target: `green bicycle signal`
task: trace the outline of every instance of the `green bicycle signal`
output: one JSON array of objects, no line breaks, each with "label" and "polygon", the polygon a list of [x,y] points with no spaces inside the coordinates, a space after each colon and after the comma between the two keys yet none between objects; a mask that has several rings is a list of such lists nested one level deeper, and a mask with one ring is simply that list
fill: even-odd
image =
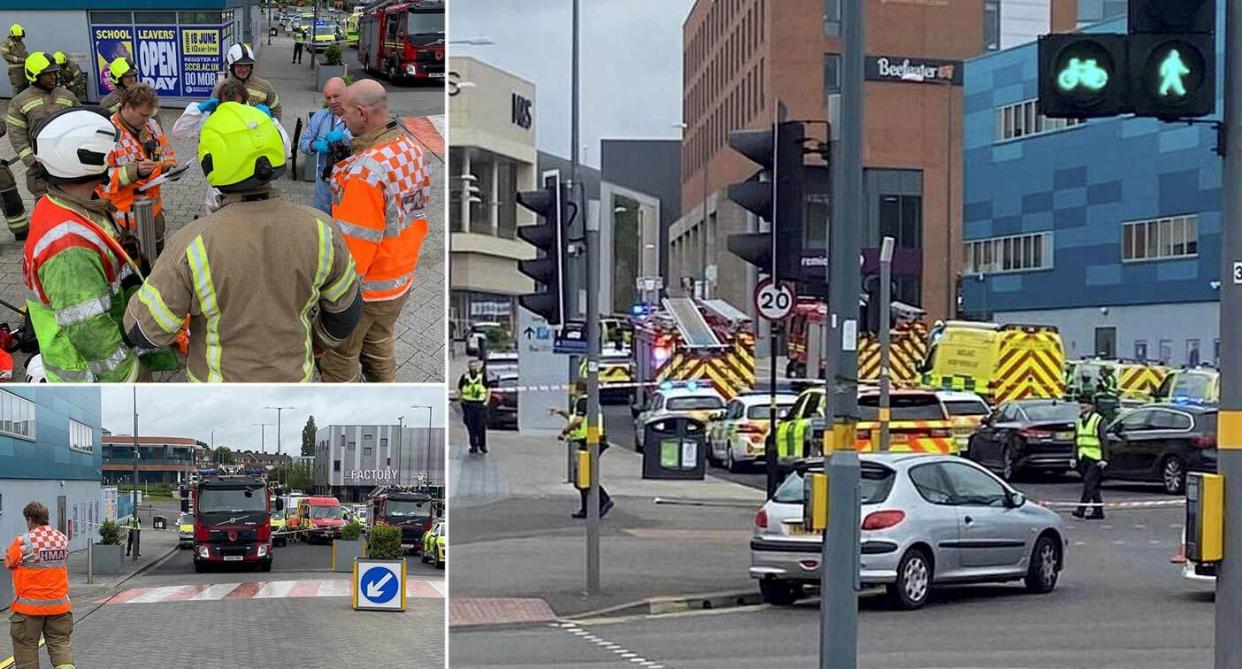
[{"label": "green bicycle signal", "polygon": [[1087,59],[1071,58],[1068,64],[1059,74],[1057,78],[1058,85],[1062,90],[1071,91],[1081,86],[1091,91],[1098,91],[1104,88],[1109,79],[1109,74],[1105,69],[1100,67],[1095,59]]}]

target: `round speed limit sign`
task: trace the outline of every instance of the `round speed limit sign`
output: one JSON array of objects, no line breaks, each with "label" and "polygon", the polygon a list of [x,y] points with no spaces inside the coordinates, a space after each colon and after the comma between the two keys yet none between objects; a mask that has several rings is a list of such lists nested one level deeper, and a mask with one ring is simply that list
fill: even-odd
[{"label": "round speed limit sign", "polygon": [[762,318],[772,321],[782,320],[792,313],[795,302],[795,295],[791,288],[785,285],[775,283],[769,278],[759,282],[754,293],[754,305]]}]

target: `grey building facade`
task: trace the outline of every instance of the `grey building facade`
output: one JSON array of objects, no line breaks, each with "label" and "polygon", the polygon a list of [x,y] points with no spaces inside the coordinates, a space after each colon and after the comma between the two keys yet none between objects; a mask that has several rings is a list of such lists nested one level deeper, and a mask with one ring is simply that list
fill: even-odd
[{"label": "grey building facade", "polygon": [[343,501],[361,502],[367,493],[379,484],[412,485],[422,484],[443,486],[445,481],[443,446],[445,436],[443,428],[400,427],[396,425],[331,425],[318,429],[316,436],[313,477],[316,493],[334,496]]}]

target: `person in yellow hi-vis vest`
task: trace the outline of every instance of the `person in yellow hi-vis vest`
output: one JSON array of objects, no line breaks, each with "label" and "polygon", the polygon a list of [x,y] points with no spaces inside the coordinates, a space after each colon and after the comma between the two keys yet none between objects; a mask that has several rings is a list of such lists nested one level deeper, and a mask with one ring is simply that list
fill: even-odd
[{"label": "person in yellow hi-vis vest", "polygon": [[[558,438],[562,440],[568,439],[581,451],[588,451],[587,436],[587,398],[585,393],[577,396],[573,403],[574,409],[572,413],[557,409],[550,409],[550,413],[559,415],[567,419],[567,424]],[[600,517],[604,516],[615,506],[601,482],[599,487]],[[604,431],[604,417],[601,409],[597,415],[597,424],[601,432],[599,446],[599,453],[601,457],[609,446]],[[575,518],[585,518],[589,493],[589,489],[579,489],[581,500],[580,509],[571,516]],[[591,472],[591,476],[598,476],[598,472]]]},{"label": "person in yellow hi-vis vest", "polygon": [[[1083,488],[1079,506],[1072,514],[1078,518],[1093,519],[1104,519],[1100,486],[1103,470],[1108,464],[1108,443],[1106,435],[1106,422],[1101,414],[1096,411],[1093,401],[1088,396],[1084,395],[1079,398],[1080,415],[1075,424],[1075,460],[1078,469],[1083,478]],[[1088,511],[1087,504],[1093,505]]]},{"label": "person in yellow hi-vis vest", "polygon": [[469,439],[469,453],[487,453],[486,436],[488,421],[488,406],[490,398],[490,383],[482,367],[482,362],[477,359],[471,359],[468,365],[468,370],[459,379],[458,388],[463,420],[467,428]]}]

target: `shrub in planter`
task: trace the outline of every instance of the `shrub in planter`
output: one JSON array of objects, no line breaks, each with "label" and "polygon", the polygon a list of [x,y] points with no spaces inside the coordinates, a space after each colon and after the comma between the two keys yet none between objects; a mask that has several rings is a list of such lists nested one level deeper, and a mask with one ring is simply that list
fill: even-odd
[{"label": "shrub in planter", "polygon": [[342,59],[343,53],[341,46],[337,44],[332,44],[325,50],[322,64],[327,65],[342,65],[343,63]]},{"label": "shrub in planter", "polygon": [[401,529],[396,526],[384,523],[377,523],[371,530],[368,541],[368,557],[376,559],[401,559],[404,554],[401,544]]},{"label": "shrub in planter", "polygon": [[342,528],[340,538],[347,541],[354,541],[359,539],[362,535],[364,527],[362,523],[355,518],[347,523]]},{"label": "shrub in planter", "polygon": [[120,540],[122,529],[118,523],[112,520],[105,520],[101,525],[99,529],[100,535],[99,545],[120,545]]}]

